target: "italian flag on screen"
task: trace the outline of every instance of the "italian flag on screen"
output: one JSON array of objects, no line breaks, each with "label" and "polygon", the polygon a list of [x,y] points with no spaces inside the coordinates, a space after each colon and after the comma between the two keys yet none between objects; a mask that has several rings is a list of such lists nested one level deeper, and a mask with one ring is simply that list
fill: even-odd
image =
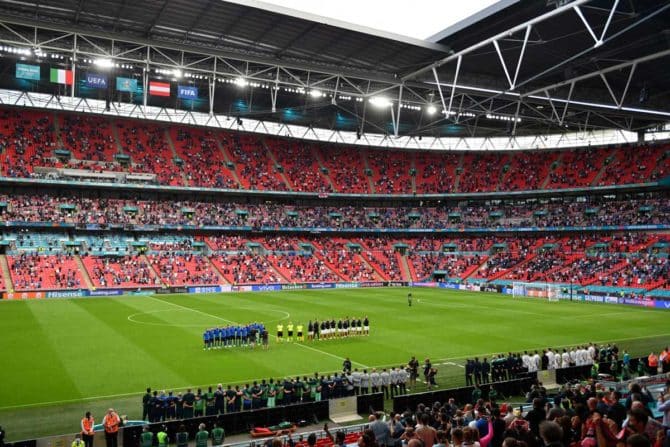
[{"label": "italian flag on screen", "polygon": [[55,83],[69,85],[73,85],[73,71],[69,70],[57,69],[51,68],[50,73],[50,82]]}]

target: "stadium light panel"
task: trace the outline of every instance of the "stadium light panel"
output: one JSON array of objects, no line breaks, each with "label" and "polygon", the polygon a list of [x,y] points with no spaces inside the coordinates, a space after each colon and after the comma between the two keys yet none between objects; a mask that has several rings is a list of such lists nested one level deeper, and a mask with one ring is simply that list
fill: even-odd
[{"label": "stadium light panel", "polygon": [[102,68],[110,68],[114,66],[114,64],[112,60],[107,58],[98,58],[93,61],[94,65],[95,65]]},{"label": "stadium light panel", "polygon": [[430,104],[426,109],[426,112],[430,115],[434,115],[437,111],[437,109],[434,105]]},{"label": "stadium light panel", "polygon": [[239,77],[235,79],[234,82],[238,87],[243,88],[247,86],[249,84],[247,80],[241,77]]},{"label": "stadium light panel", "polygon": [[323,93],[320,91],[316,89],[313,89],[309,91],[309,95],[314,98],[319,98],[323,96]]},{"label": "stadium light panel", "polygon": [[387,98],[378,96],[376,96],[369,99],[370,104],[378,108],[387,108],[392,106],[392,102]]}]

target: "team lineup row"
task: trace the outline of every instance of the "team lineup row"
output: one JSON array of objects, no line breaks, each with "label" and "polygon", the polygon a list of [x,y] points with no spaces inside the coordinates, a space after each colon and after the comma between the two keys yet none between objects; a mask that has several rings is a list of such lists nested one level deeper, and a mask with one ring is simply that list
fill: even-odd
[{"label": "team lineup row", "polygon": [[203,349],[221,348],[223,347],[227,348],[231,347],[242,346],[254,347],[258,344],[268,345],[268,333],[263,324],[254,322],[245,326],[239,325],[210,328],[204,331],[203,336]]},{"label": "team lineup row", "polygon": [[[363,335],[369,335],[370,331],[370,323],[367,315],[363,319],[346,316],[344,319],[327,319],[320,322],[317,320],[309,321],[307,325],[307,337],[309,341]],[[284,336],[284,325],[280,322],[277,326],[277,342],[285,341],[293,341],[295,332],[296,341],[304,341],[304,326],[301,324],[294,325],[291,321],[286,326],[286,336]]]}]

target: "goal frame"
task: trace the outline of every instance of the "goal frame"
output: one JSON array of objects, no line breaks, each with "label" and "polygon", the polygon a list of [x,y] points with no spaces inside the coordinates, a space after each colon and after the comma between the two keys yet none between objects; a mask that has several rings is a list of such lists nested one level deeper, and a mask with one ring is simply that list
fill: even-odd
[{"label": "goal frame", "polygon": [[565,298],[563,288],[560,284],[550,283],[524,282],[515,281],[512,284],[512,294],[514,298],[523,297],[543,298],[551,302],[556,302],[563,298]]}]

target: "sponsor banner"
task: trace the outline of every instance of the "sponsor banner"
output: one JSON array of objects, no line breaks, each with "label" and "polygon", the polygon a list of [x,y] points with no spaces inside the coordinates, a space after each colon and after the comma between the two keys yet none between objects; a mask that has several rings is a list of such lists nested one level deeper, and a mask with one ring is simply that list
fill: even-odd
[{"label": "sponsor banner", "polygon": [[171,289],[172,288],[160,288],[162,289],[158,289],[154,292],[157,294],[169,294],[173,293]]},{"label": "sponsor banner", "polygon": [[98,74],[91,73],[87,73],[85,79],[85,86],[89,88],[101,89],[105,89],[108,87],[108,83],[107,76]]},{"label": "sponsor banner", "polygon": [[73,70],[68,70],[52,68],[50,70],[50,82],[55,83],[69,85],[73,85],[74,79]]},{"label": "sponsor banner", "polygon": [[270,284],[266,285],[252,285],[251,288],[252,291],[277,291],[282,290],[281,285],[277,284]]},{"label": "sponsor banner", "polygon": [[172,293],[186,294],[188,291],[186,287],[171,287],[170,289]]},{"label": "sponsor banner", "polygon": [[221,292],[223,292],[227,293],[232,291],[232,286],[228,285],[222,285],[221,287],[220,285]]},{"label": "sponsor banner", "polygon": [[161,82],[149,81],[149,94],[155,96],[159,96],[170,97],[170,84]]},{"label": "sponsor banner", "polygon": [[252,286],[233,286],[232,289],[232,291],[239,292],[248,292],[252,291]]},{"label": "sponsor banner", "polygon": [[296,290],[305,289],[307,288],[306,284],[282,284],[281,286],[281,290]]},{"label": "sponsor banner", "polygon": [[16,68],[15,76],[17,79],[40,80],[40,65],[32,65],[17,63]]},{"label": "sponsor banner", "polygon": [[592,295],[587,294],[582,296],[583,301],[590,302],[603,303],[604,301],[604,296]]},{"label": "sponsor banner", "polygon": [[335,284],[333,283],[311,283],[307,284],[307,289],[331,289],[335,288]]},{"label": "sponsor banner", "polygon": [[604,298],[604,302],[610,304],[617,304],[619,303],[619,299],[615,297],[609,296],[605,296]]},{"label": "sponsor banner", "polygon": [[458,290],[459,288],[459,284],[455,283],[439,283],[439,288],[454,289]]},{"label": "sponsor banner", "polygon": [[54,291],[46,292],[46,298],[65,298],[80,297],[87,296],[89,292],[88,290],[62,290],[60,291]]},{"label": "sponsor banner", "polygon": [[141,296],[146,296],[155,294],[158,291],[155,289],[146,289],[142,290],[138,289],[139,290],[135,290],[127,292],[128,295]]},{"label": "sponsor banner", "polygon": [[665,309],[670,309],[670,301],[666,300],[655,300],[654,302],[654,306],[658,308]]},{"label": "sponsor banner", "polygon": [[[349,283],[345,282],[346,283],[336,283],[335,286],[336,290],[337,289],[358,288],[359,287],[359,283],[353,282]],[[360,284],[361,287],[367,287],[366,285],[362,284]]]},{"label": "sponsor banner", "polygon": [[217,293],[222,291],[220,286],[198,286],[194,287],[188,287],[187,291],[189,292],[187,293]]},{"label": "sponsor banner", "polygon": [[123,295],[123,290],[113,289],[110,289],[106,290],[93,290],[89,291],[89,296],[112,296]]},{"label": "sponsor banner", "polygon": [[136,79],[121,77],[116,77],[116,90],[123,92],[133,92],[137,91],[138,87],[138,83]]},{"label": "sponsor banner", "polygon": [[362,282],[361,284],[360,282],[360,287],[383,287],[385,283],[381,282]]},{"label": "sponsor banner", "polygon": [[482,288],[482,291],[487,292],[495,292],[495,293],[499,292],[498,288],[494,286],[486,286]]},{"label": "sponsor banner", "polygon": [[410,286],[417,287],[431,287],[436,288],[434,287],[439,287],[439,284],[436,282],[412,282],[411,281]]},{"label": "sponsor banner", "polygon": [[45,298],[45,292],[9,292],[3,294],[3,299],[15,300],[36,299],[40,299]]},{"label": "sponsor banner", "polygon": [[408,283],[403,281],[391,281],[386,283],[386,286],[391,287],[403,287],[407,286]]},{"label": "sponsor banner", "polygon": [[197,99],[198,97],[198,89],[197,87],[178,85],[178,98],[181,99]]},{"label": "sponsor banner", "polygon": [[481,289],[480,285],[474,284],[466,284],[465,286],[465,290],[472,291],[481,291]]},{"label": "sponsor banner", "polygon": [[654,301],[652,300],[639,300],[631,298],[624,298],[623,301],[624,304],[637,306],[650,307],[654,307]]}]

